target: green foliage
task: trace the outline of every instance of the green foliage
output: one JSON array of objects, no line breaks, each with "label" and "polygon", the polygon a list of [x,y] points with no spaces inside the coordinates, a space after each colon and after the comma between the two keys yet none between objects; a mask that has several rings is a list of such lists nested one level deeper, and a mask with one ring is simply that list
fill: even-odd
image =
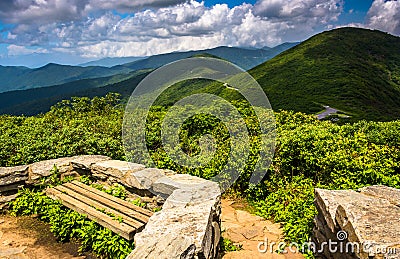
[{"label": "green foliage", "polygon": [[[249,149],[249,157],[240,157],[233,165],[243,164],[240,176],[233,187],[233,191],[245,194],[261,216],[283,223],[286,241],[301,243],[307,241],[310,237],[316,211],[313,203],[315,187],[334,189],[356,189],[367,185],[380,184],[400,188],[400,121],[384,122],[373,122],[361,121],[350,124],[339,125],[327,121],[321,122],[309,115],[287,111],[281,111],[275,114],[277,125],[277,142],[275,148],[275,155],[271,165],[261,164],[261,171],[267,172],[261,184],[248,186],[249,180],[258,158],[260,137],[254,111],[243,102],[230,100],[244,118],[250,137],[250,144],[242,143],[243,147]],[[117,100],[116,95],[97,99],[76,98],[71,101],[65,101],[52,108],[51,112],[35,117],[22,117],[0,116],[0,166],[8,166],[33,162],[45,159],[83,154],[104,154],[120,160],[125,158],[121,142],[121,125],[123,112],[116,104]],[[188,156],[195,156],[201,153],[200,139],[206,133],[215,139],[215,150],[213,158],[204,165],[197,168],[182,167],[174,162],[163,149],[160,130],[163,119],[168,111],[168,107],[153,107],[147,116],[146,135],[146,143],[156,167],[169,169],[202,177],[208,179],[216,175],[226,164],[227,158],[233,153],[228,130],[220,120],[204,113],[192,117],[185,121],[179,132],[180,141],[179,146]],[[18,213],[39,213],[42,206],[46,207],[46,202],[32,196],[31,200],[21,200],[21,207],[14,206]],[[124,189],[119,186],[107,188],[97,186],[101,190],[122,198],[126,197]],[[272,120],[270,112],[256,108],[264,121]],[[42,205],[26,208],[29,203]],[[239,131],[234,121],[232,131]],[[68,230],[60,229],[61,233],[68,235]],[[90,178],[82,178],[85,182],[90,183]]]},{"label": "green foliage", "polygon": [[50,112],[35,117],[9,116],[5,115],[0,117],[0,166],[11,166],[31,163],[48,159],[70,156],[88,154],[96,154],[107,155],[115,159],[124,159],[124,154],[121,141],[122,110],[116,107],[118,100],[118,95],[110,94],[105,97],[95,98],[91,100],[87,98],[75,98],[70,101],[63,101],[52,108]]},{"label": "green foliage", "polygon": [[268,175],[263,183],[258,186],[251,186],[246,192],[250,200],[257,210],[259,215],[283,223],[286,241],[301,244],[309,240],[313,224],[313,219],[316,213],[313,202],[315,187],[333,189],[356,189],[367,185],[382,184],[400,189],[400,121],[386,122],[371,122],[361,121],[353,124],[339,125],[328,122],[320,122],[303,114],[295,114],[291,112],[281,112],[276,115],[278,124],[277,133],[277,142],[275,156]]},{"label": "green foliage", "polygon": [[117,184],[115,184],[111,186],[105,187],[104,185],[98,184],[91,184],[91,187],[93,187],[97,189],[113,196],[116,197],[120,198],[124,200],[126,199],[126,195],[127,195],[125,188],[121,185]]},{"label": "green foliage", "polygon": [[136,199],[131,201],[131,203],[137,206],[142,208],[146,208],[146,203],[142,202],[140,198],[138,198]]},{"label": "green foliage", "polygon": [[293,48],[279,55],[273,59],[250,70],[250,74],[255,78],[265,91],[275,110],[283,109],[311,113],[316,113],[324,109],[321,105],[328,105],[343,111],[352,116],[350,120],[355,121],[360,119],[373,120],[394,120],[399,118],[400,110],[400,83],[398,79],[400,74],[400,54],[398,50],[400,46],[400,38],[382,32],[355,28],[341,28],[316,35]]},{"label": "green foliage", "polygon": [[305,179],[302,177],[297,176],[290,180],[284,179],[275,179],[275,181],[267,182],[265,188],[269,192],[265,199],[255,200],[251,196],[252,204],[257,210],[257,214],[263,217],[270,218],[277,222],[284,222],[284,226],[285,240],[289,242],[295,241],[301,244],[308,241],[313,227],[313,219],[316,215],[316,211],[313,204],[314,200],[313,192],[314,190],[313,181],[310,179]]},{"label": "green foliage", "polygon": [[226,238],[221,237],[220,242],[220,248],[222,252],[227,252],[238,251],[242,250],[242,245],[236,245],[230,240]]},{"label": "green foliage", "polygon": [[118,235],[90,220],[86,216],[64,207],[59,201],[55,201],[49,198],[42,192],[37,192],[26,189],[19,190],[19,197],[10,203],[10,213],[17,216],[22,215],[27,215],[38,214],[40,219],[50,223],[50,230],[61,242],[66,242],[72,239],[78,239],[81,243],[80,252],[91,250],[103,258],[125,258],[132,250],[134,246],[133,242],[128,241]]}]

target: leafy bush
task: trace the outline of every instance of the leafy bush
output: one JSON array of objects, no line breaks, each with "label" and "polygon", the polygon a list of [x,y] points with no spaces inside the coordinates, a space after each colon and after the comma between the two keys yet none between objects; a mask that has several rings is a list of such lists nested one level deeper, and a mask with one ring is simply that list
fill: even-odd
[{"label": "leafy bush", "polygon": [[63,101],[52,108],[48,113],[32,117],[0,115],[0,166],[10,166],[27,164],[44,160],[68,156],[88,154],[94,154],[107,155],[115,159],[124,159],[124,154],[121,143],[122,109],[117,107],[118,96],[110,94],[105,97],[97,97],[91,100],[87,98],[75,98],[70,101]]},{"label": "leafy bush", "polygon": [[[234,191],[246,195],[261,216],[283,223],[287,241],[302,243],[309,239],[313,225],[312,220],[316,212],[313,202],[315,186],[333,189],[356,189],[365,185],[380,184],[400,188],[400,121],[386,122],[372,122],[362,121],[351,124],[339,125],[326,121],[321,122],[308,115],[286,111],[281,111],[275,114],[277,125],[277,140],[274,157],[271,166],[262,165],[260,170],[268,172],[262,182],[256,186],[248,184],[258,158],[260,137],[254,115],[255,110],[240,102],[232,103],[243,116],[250,134],[249,157],[234,161],[234,165],[244,164],[240,171],[241,176],[233,187]],[[96,99],[78,98],[60,103],[47,113],[36,117],[24,117],[0,116],[0,166],[8,166],[33,162],[45,159],[83,154],[100,154],[107,155],[115,159],[126,159],[121,142],[122,109],[116,105],[116,96]],[[226,127],[215,117],[202,114],[194,116],[185,122],[180,131],[180,146],[190,157],[200,153],[199,140],[205,133],[214,137],[216,149],[213,159],[204,166],[196,168],[186,168],[175,163],[163,149],[160,128],[169,107],[153,107],[147,116],[146,135],[146,143],[156,167],[174,170],[180,173],[187,173],[208,179],[216,175],[227,164],[227,157],[231,155],[230,138]],[[264,120],[272,120],[269,111],[260,111]],[[25,203],[40,203],[35,197]],[[119,191],[112,191],[121,197],[123,192]],[[31,213],[41,209],[34,206]]]},{"label": "leafy bush", "polygon": [[222,252],[227,252],[238,251],[242,250],[242,246],[240,245],[236,245],[230,240],[226,238],[221,237],[220,242],[220,248]]},{"label": "leafy bush", "polygon": [[275,156],[268,175],[263,183],[258,186],[253,186],[246,191],[249,198],[258,211],[259,215],[283,223],[286,241],[301,244],[309,240],[313,226],[313,219],[316,213],[313,201],[315,187],[333,189],[357,189],[366,185],[383,184],[400,189],[400,121],[388,122],[371,122],[361,121],[353,124],[339,125],[328,122],[320,122],[307,115],[289,112],[282,112],[277,114],[278,127],[277,142]]},{"label": "leafy bush", "polygon": [[74,239],[78,239],[81,243],[79,250],[81,252],[89,250],[97,254],[103,258],[125,258],[131,252],[134,247],[133,243],[126,240],[118,235],[90,220],[87,217],[65,207],[59,202],[47,197],[43,192],[37,192],[26,189],[19,190],[18,198],[10,203],[10,210],[12,215],[27,215],[38,214],[40,219],[49,223],[51,232],[61,241],[64,242]]}]

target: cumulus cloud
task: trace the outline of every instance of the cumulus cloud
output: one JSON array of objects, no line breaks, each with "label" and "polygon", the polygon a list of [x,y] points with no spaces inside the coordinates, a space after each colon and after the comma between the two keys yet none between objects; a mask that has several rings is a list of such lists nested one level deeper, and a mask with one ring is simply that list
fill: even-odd
[{"label": "cumulus cloud", "polygon": [[87,0],[2,0],[0,3],[0,19],[6,23],[21,24],[31,24],[33,23],[38,24],[46,22],[55,22],[75,20],[81,18],[87,4]]},{"label": "cumulus cloud", "polygon": [[90,0],[86,8],[88,11],[95,10],[110,10],[115,9],[121,12],[131,12],[138,9],[147,8],[151,7],[156,8],[171,6],[186,2],[188,0],[141,0],[137,1],[133,0]]},{"label": "cumulus cloud", "polygon": [[255,14],[267,18],[277,20],[288,20],[302,22],[309,22],[311,21],[325,24],[330,21],[336,21],[343,9],[343,1],[333,0],[291,0],[287,1],[275,0],[259,0],[254,7]]},{"label": "cumulus cloud", "polygon": [[92,13],[113,10],[121,12],[132,12],[144,8],[156,8],[174,5],[185,2],[187,0],[141,0],[137,1],[127,0],[2,0],[0,3],[0,19],[8,23],[27,24],[49,22],[62,22],[81,19]]},{"label": "cumulus cloud", "polygon": [[[176,0],[149,0],[139,1],[123,0],[117,1],[91,0],[6,0],[13,5],[11,14],[6,20],[10,22],[15,21],[18,25],[8,31],[7,37],[3,37],[2,42],[18,45],[37,46],[59,52],[77,54],[85,57],[98,58],[106,56],[138,56],[151,55],[168,52],[210,48],[223,45],[234,46],[249,46],[258,47],[274,45],[287,41],[299,41],[312,35],[316,29],[328,25],[330,21],[335,21],[342,11],[342,0],[292,0],[288,1],[268,0],[260,0],[254,5],[244,4],[230,8],[227,4],[219,4],[209,7],[205,6],[204,2]],[[38,7],[42,8],[44,12],[51,9],[55,13],[47,15],[48,20],[41,18],[31,23],[27,21],[33,17],[37,17],[36,12]],[[64,16],[56,14],[65,9]],[[122,16],[122,11],[137,10],[131,11]],[[4,14],[0,12],[0,19],[4,19]],[[153,7],[141,9],[144,5]],[[58,8],[49,8],[50,4]],[[17,13],[23,15],[17,18]],[[32,5],[22,4],[28,2]],[[66,7],[67,3],[71,6]]]},{"label": "cumulus cloud", "polygon": [[48,51],[47,50],[42,48],[30,49],[23,46],[15,45],[9,45],[7,48],[8,52],[8,56],[15,56],[32,54],[37,53],[37,54],[42,53],[48,53]]},{"label": "cumulus cloud", "polygon": [[375,0],[372,5],[368,12],[366,26],[371,27],[369,28],[377,29],[398,35],[400,35],[400,1],[396,0],[386,1],[388,0]]}]

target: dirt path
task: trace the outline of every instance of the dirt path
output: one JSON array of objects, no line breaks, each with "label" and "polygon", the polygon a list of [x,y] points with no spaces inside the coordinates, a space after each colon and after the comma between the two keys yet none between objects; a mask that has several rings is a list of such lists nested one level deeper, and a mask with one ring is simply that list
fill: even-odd
[{"label": "dirt path", "polygon": [[78,244],[70,243],[59,243],[50,231],[47,225],[37,219],[30,217],[15,217],[0,215],[0,259],[77,259],[90,258],[90,256],[80,256],[77,254]]},{"label": "dirt path", "polygon": [[[284,259],[305,259],[301,254],[288,253],[284,254],[271,253],[269,247],[272,241],[278,244],[282,239],[283,234],[280,224],[275,224],[260,217],[253,215],[246,211],[242,210],[243,204],[237,204],[233,201],[222,199],[222,223],[223,237],[228,238],[236,244],[242,244],[242,250],[227,253],[221,258],[226,259]],[[268,243],[266,252],[259,252],[259,248],[260,242]],[[260,249],[264,250],[266,246],[262,245]],[[273,249],[276,250],[277,246]]]}]

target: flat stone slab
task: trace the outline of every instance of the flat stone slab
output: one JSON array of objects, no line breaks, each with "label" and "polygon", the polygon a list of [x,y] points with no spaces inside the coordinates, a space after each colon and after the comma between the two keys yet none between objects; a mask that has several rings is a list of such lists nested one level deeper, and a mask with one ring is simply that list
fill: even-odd
[{"label": "flat stone slab", "polygon": [[47,177],[51,175],[53,171],[54,166],[56,166],[58,171],[62,174],[71,171],[78,168],[82,169],[89,170],[94,163],[106,160],[111,158],[105,156],[89,155],[81,156],[67,157],[55,159],[47,160],[39,162],[34,163],[29,166],[29,182],[34,182],[39,179],[43,177]]},{"label": "flat stone slab", "polygon": [[28,179],[29,170],[29,166],[25,165],[24,166],[8,167],[0,167],[0,186],[10,185],[24,181]]},{"label": "flat stone slab", "polygon": [[[212,228],[210,220],[212,216],[212,210],[211,206],[206,205],[204,206],[197,206],[182,208],[168,209],[162,210],[151,217],[144,230],[135,236],[135,244],[139,247],[145,247],[156,237],[164,236],[163,240],[168,243],[172,243],[172,240],[167,240],[166,237],[174,238],[181,237],[187,237],[190,244],[195,246],[196,253],[201,252],[206,249],[203,248],[203,243],[208,235],[212,235]],[[165,233],[172,233],[169,235],[165,235]]]},{"label": "flat stone slab", "polygon": [[[221,192],[217,184],[194,176],[174,174],[160,178],[152,186],[152,188],[164,194],[170,194],[163,206],[162,210],[154,214],[150,219],[143,231],[135,235],[135,243],[138,249],[133,251],[129,258],[194,258],[191,252],[187,254],[185,252],[194,248],[193,254],[201,258],[214,258],[220,237],[219,217],[221,212],[220,203]],[[178,245],[178,249],[172,247],[167,249],[163,252],[151,245],[155,237],[163,237],[159,240],[164,244],[175,244],[175,240],[182,240]],[[169,249],[175,249],[181,253],[180,257],[174,251]],[[150,254],[147,252],[155,250]]]},{"label": "flat stone slab", "polygon": [[220,199],[221,193],[217,183],[212,182],[208,182],[201,185],[197,185],[192,187],[191,189],[189,188],[176,189],[168,198],[164,204],[162,208],[168,209],[177,208],[182,207],[182,208],[204,204],[208,204],[211,206],[218,206]]},{"label": "flat stone slab", "polygon": [[201,190],[202,187],[207,188],[207,186],[211,186],[214,188],[213,182],[197,177],[192,176],[187,174],[174,174],[176,175],[171,175],[167,177],[163,177],[156,180],[151,186],[154,191],[162,195],[167,196],[171,195],[175,190],[179,189],[183,189],[192,190],[192,189]]},{"label": "flat stone slab", "polygon": [[359,192],[363,194],[376,197],[381,198],[388,200],[392,204],[400,207],[400,190],[395,188],[379,185],[373,185],[375,186],[371,186],[365,187],[360,189]]},{"label": "flat stone slab", "polygon": [[176,174],[175,172],[168,170],[159,169],[153,168],[148,168],[135,172],[130,172],[125,175],[124,181],[127,186],[135,188],[142,190],[150,190],[155,182],[161,178],[172,175]]},{"label": "flat stone slab", "polygon": [[87,171],[91,170],[92,166],[96,163],[103,161],[111,160],[111,158],[106,156],[98,155],[85,155],[83,156],[78,156],[72,157],[71,164],[72,169],[78,169]]},{"label": "flat stone slab", "polygon": [[382,186],[372,186],[361,189],[359,193],[351,190],[336,191],[317,189],[315,191],[315,199],[318,211],[323,214],[317,217],[323,216],[335,237],[338,231],[345,231],[347,235],[345,235],[346,239],[340,239],[359,245],[360,249],[355,251],[357,258],[389,258],[385,252],[390,248],[397,248],[397,252],[400,252],[400,207],[396,206],[397,202],[396,196],[400,190]]},{"label": "flat stone slab", "polygon": [[163,258],[168,259],[164,255],[168,255],[168,258],[174,259],[190,259],[194,258],[195,252],[195,246],[191,238],[189,237],[169,232],[153,238],[148,244],[139,246],[133,250],[133,252],[126,258],[129,259],[156,258]]},{"label": "flat stone slab", "polygon": [[113,177],[117,179],[121,179],[125,177],[126,174],[139,171],[145,169],[145,166],[143,165],[129,162],[117,160],[106,160],[108,161],[103,161],[96,163],[92,165],[92,172],[95,174],[100,174],[109,176]]},{"label": "flat stone slab", "polygon": [[34,181],[39,179],[43,177],[47,177],[51,175],[55,166],[60,173],[63,173],[68,171],[70,167],[69,166],[72,159],[73,158],[61,158],[57,159],[54,159],[37,162],[30,165],[30,169],[29,178],[30,181]]}]

